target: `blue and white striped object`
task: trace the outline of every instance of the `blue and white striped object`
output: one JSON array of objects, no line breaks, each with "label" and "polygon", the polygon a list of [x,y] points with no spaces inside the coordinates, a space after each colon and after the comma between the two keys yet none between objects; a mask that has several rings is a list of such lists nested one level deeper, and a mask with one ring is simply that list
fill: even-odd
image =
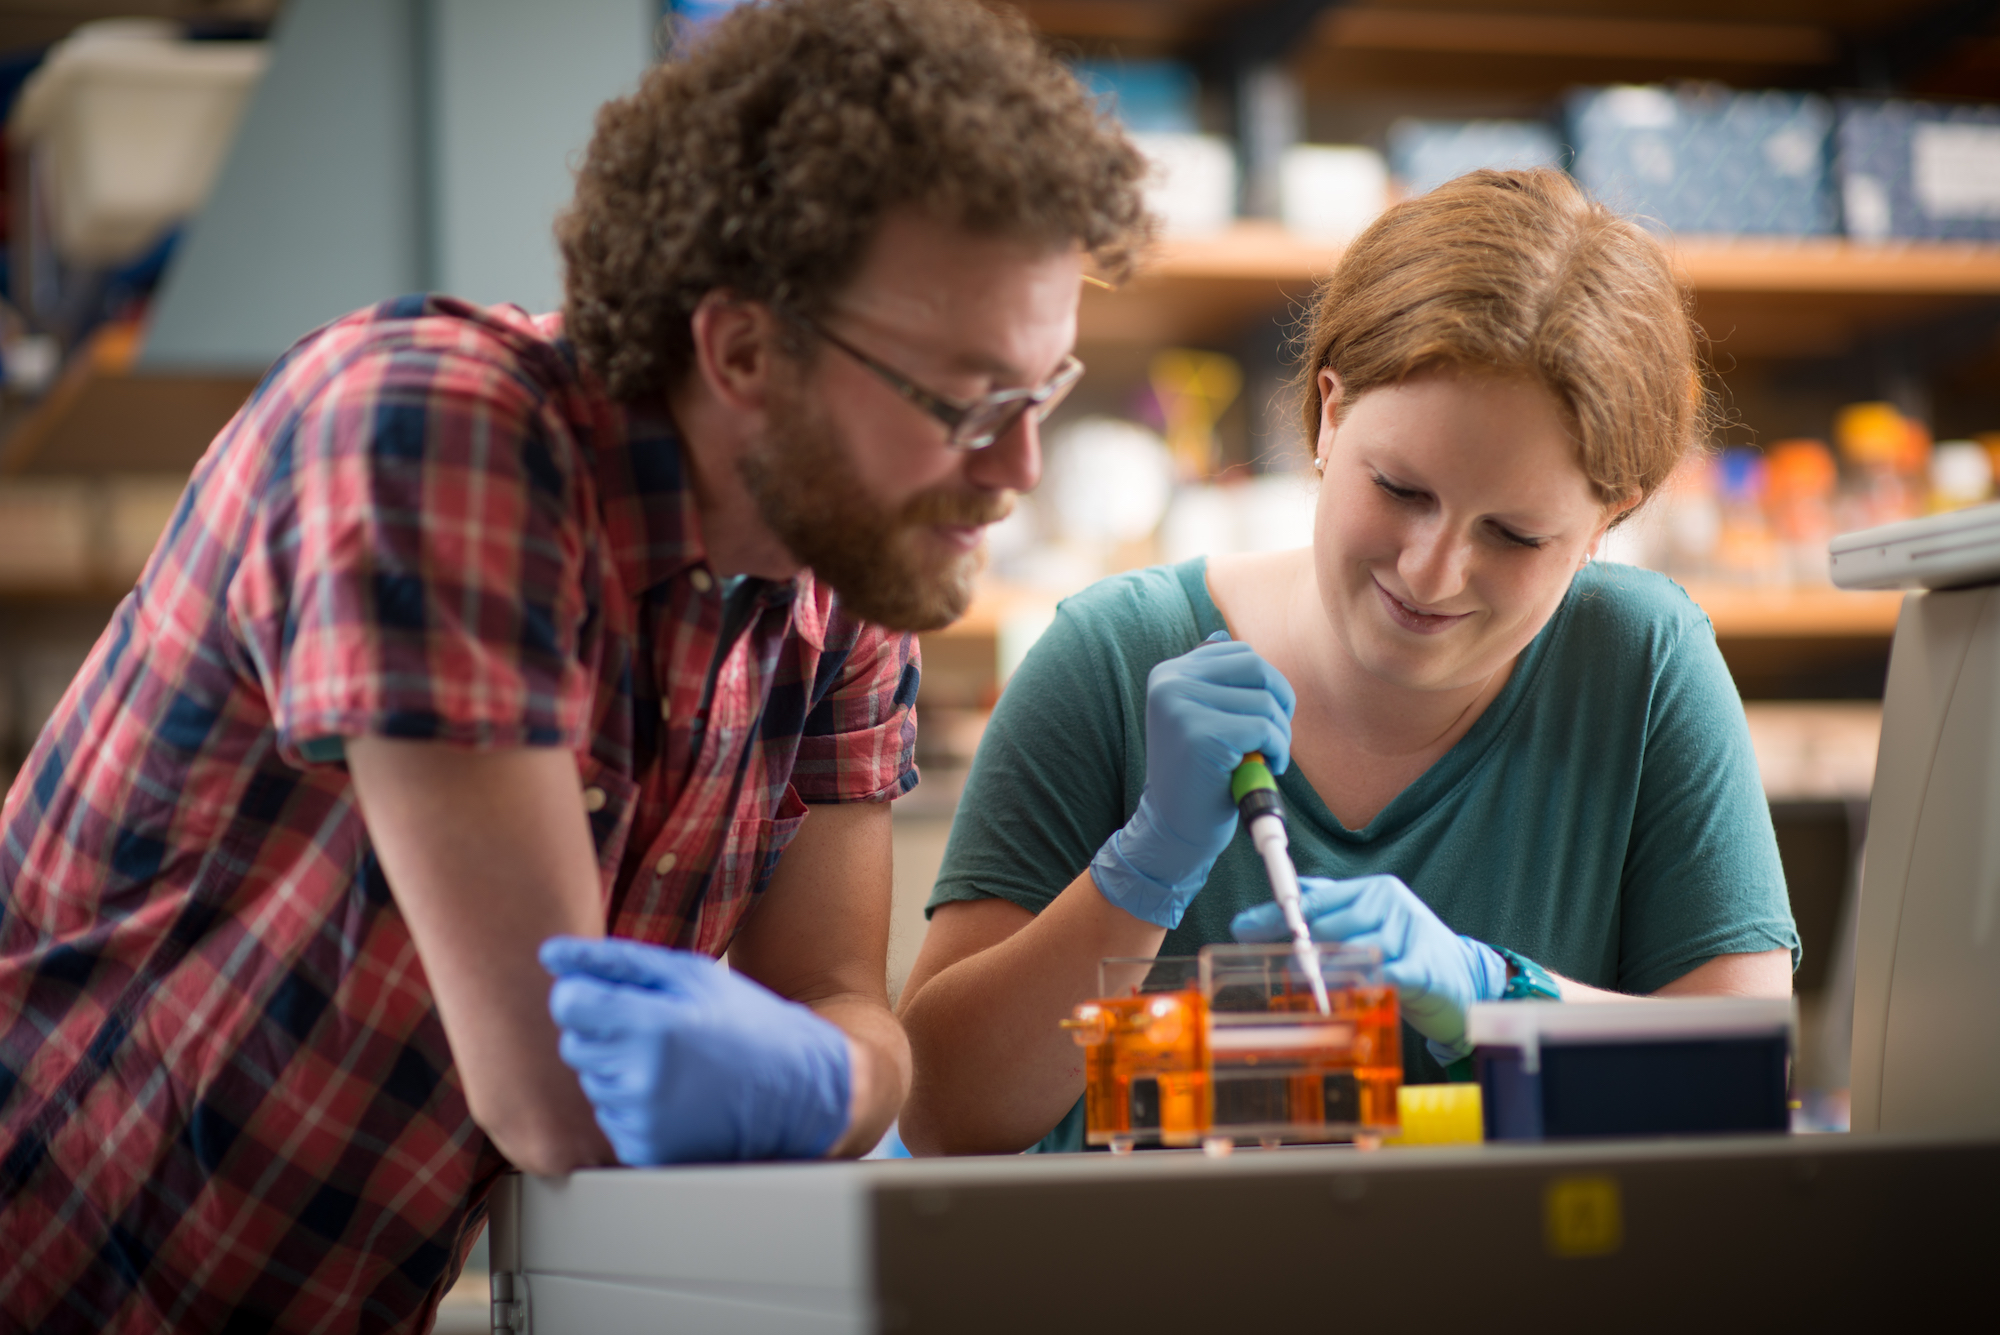
[{"label": "blue and white striped object", "polygon": [[1648,85],[1588,89],[1572,95],[1567,104],[1567,130],[1574,153],[1571,169],[1578,182],[1604,203],[1669,232],[1741,235],[1830,235],[1840,231],[1840,216],[1831,182],[1832,103],[1822,97],[1806,93],[1673,90]]}]

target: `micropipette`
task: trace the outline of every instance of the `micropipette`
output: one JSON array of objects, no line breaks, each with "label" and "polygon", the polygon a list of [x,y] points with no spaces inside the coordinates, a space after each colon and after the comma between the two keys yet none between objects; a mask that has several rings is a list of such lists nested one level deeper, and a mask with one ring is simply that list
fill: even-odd
[{"label": "micropipette", "polygon": [[1289,855],[1285,818],[1274,779],[1260,751],[1248,753],[1231,778],[1231,794],[1248,829],[1254,846],[1263,859],[1274,895],[1293,938],[1293,956],[1309,984],[1320,1014],[1331,1014],[1318,951],[1302,912],[1301,891],[1295,867]]}]

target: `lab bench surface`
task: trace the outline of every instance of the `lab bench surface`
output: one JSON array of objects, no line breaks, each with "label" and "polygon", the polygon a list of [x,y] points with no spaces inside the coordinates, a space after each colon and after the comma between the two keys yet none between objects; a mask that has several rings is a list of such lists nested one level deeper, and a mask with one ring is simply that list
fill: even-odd
[{"label": "lab bench surface", "polygon": [[2000,1188],[2000,1142],[1876,1136],[1774,1137],[1357,1151],[1340,1147],[1241,1152],[1218,1159],[1192,1152],[597,1171],[561,1179],[503,1178],[492,1209],[497,1328],[553,1335],[663,1330],[788,1332],[1253,1330],[1270,1321],[1433,1323],[1498,1315],[1501,1328],[1659,1330],[1848,1324],[1876,1310],[1907,1322],[1950,1309],[1991,1259],[2000,1229],[1988,1207]]}]

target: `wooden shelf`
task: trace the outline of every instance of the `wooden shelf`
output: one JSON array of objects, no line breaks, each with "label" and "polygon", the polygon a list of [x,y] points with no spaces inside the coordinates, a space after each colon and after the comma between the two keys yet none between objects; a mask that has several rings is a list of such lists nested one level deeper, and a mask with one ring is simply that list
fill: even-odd
[{"label": "wooden shelf", "polygon": [[1892,591],[1852,591],[1829,588],[1761,588],[1692,582],[1683,586],[1710,617],[1719,639],[1776,638],[1843,638],[1886,639],[1893,635],[1904,594]]},{"label": "wooden shelf", "polygon": [[[1716,345],[1737,357],[1833,355],[1846,350],[1864,332],[2000,299],[2000,245],[1910,242],[1865,246],[1834,238],[1764,239],[1684,237],[1673,243],[1676,263],[1695,296],[1697,317]],[[1314,285],[1340,258],[1342,246],[1295,236],[1273,222],[1245,220],[1217,234],[1166,238],[1134,279],[1114,293],[1090,288],[1082,295],[1081,342],[1139,344],[1228,342],[1261,320],[1287,319],[1309,301]]]},{"label": "wooden shelf", "polygon": [[[1306,43],[1308,53],[1321,49],[1585,58],[1637,57],[1707,63],[1822,66],[1839,58],[1838,38],[1894,27],[1908,0],[1847,0],[1836,14],[1791,0],[1554,0],[1437,0],[1423,5],[1377,1],[1327,6]],[[1256,0],[987,0],[1020,10],[1035,27],[1053,37],[1190,48],[1228,31],[1231,25],[1259,15]]]},{"label": "wooden shelf", "polygon": [[1220,23],[1251,7],[1255,0],[986,0],[990,5],[1019,9],[1037,30],[1057,38],[1108,42],[1118,46],[1174,50],[1213,34]]},{"label": "wooden shelf", "polygon": [[1766,796],[1774,802],[1866,801],[1870,797],[1881,729],[1882,707],[1876,702],[1844,701],[1840,702],[1755,702],[1746,704],[1745,713]]},{"label": "wooden shelf", "polygon": [[1690,238],[1676,244],[1676,260],[1696,292],[1811,293],[1830,295],[2000,295],[2000,245],[1957,242],[1905,242],[1862,244],[1838,238]]},{"label": "wooden shelf", "polygon": [[[1307,90],[1350,102],[1414,92],[1461,105],[1470,97],[1486,109],[1467,114],[1531,114],[1575,85],[1713,79],[1739,87],[1842,86],[1851,81],[1857,52],[1930,47],[1938,29],[1936,7],[1907,0],[1844,0],[1837,5],[1800,0],[1352,0],[1319,8],[1254,0],[985,0],[991,6],[1016,8],[1062,48],[1127,58],[1174,57],[1214,65],[1233,40],[1247,37],[1252,48],[1291,36],[1285,59]],[[1914,96],[1989,98],[2000,68],[2000,31],[1968,14],[1969,27],[1904,70]]]},{"label": "wooden shelf", "polygon": [[[1894,632],[1903,597],[1899,592],[1849,591],[1826,587],[1751,587],[1699,582],[1683,582],[1690,596],[1705,610],[1722,639],[1780,638],[1888,639]],[[1059,598],[1055,594],[989,581],[982,583],[968,612],[960,621],[940,631],[926,633],[925,638],[994,638],[1004,622],[1019,614],[1051,611]]]},{"label": "wooden shelf", "polygon": [[26,474],[90,475],[111,472],[188,472],[256,386],[257,376],[162,374],[134,370],[143,331],[134,323],[102,326],[71,358],[54,386],[0,443],[0,476]]},{"label": "wooden shelf", "polygon": [[[1805,292],[1833,294],[2000,295],[2000,244],[1910,241],[1863,245],[1839,238],[1746,238],[1690,236],[1673,243],[1674,257],[1687,282],[1698,291]],[[1344,250],[1340,244],[1299,237],[1275,222],[1245,220],[1218,234],[1166,238],[1140,280],[1224,280],[1308,283],[1330,271]]]},{"label": "wooden shelf", "polygon": [[[1745,701],[1864,701],[1880,698],[1902,595],[1894,592],[1851,592],[1825,588],[1752,588],[1695,582],[1685,587],[1714,623],[1718,646],[1740,693]],[[967,616],[953,626],[924,635],[926,698],[964,708],[985,708],[997,697],[1002,627],[1017,618],[1028,624],[1051,616],[1058,597],[1051,593],[990,582],[981,587]]]},{"label": "wooden shelf", "polygon": [[[1692,14],[1682,7],[1608,3],[1569,5],[1570,13],[1550,13],[1548,3],[1484,4],[1445,0],[1433,8],[1352,4],[1329,8],[1299,45],[1291,66],[1305,87],[1348,97],[1426,90],[1499,97],[1527,110],[1578,84],[1643,83],[1686,78],[1717,79],[1743,86],[1826,81],[1842,64],[1845,34],[1817,15],[1803,23],[1797,13],[1771,14],[1768,6],[1744,5],[1735,12]],[[1892,28],[1898,21],[1891,10],[1870,29]]]},{"label": "wooden shelf", "polygon": [[1668,60],[1699,64],[1722,62],[1757,65],[1814,66],[1831,64],[1840,57],[1839,44],[1833,32],[1817,24],[1690,20],[1683,17],[1636,17],[1626,14],[1504,13],[1453,4],[1434,10],[1347,5],[1331,8],[1315,26],[1314,45],[1355,50],[1569,58]]},{"label": "wooden shelf", "polygon": [[153,474],[113,474],[88,477],[0,478],[0,599],[12,602],[117,600],[132,588],[172,517],[187,481],[181,472]]}]

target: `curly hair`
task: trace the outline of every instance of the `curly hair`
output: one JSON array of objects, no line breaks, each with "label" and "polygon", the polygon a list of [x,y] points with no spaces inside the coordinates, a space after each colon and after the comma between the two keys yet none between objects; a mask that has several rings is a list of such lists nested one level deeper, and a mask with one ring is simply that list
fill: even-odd
[{"label": "curly hair", "polygon": [[1323,406],[1317,388],[1317,371],[1330,367],[1341,380],[1340,414],[1360,395],[1436,367],[1528,376],[1547,387],[1566,411],[1582,468],[1600,500],[1609,505],[1657,491],[1689,450],[1701,446],[1715,415],[1698,363],[1698,332],[1663,245],[1642,228],[1590,199],[1568,176],[1548,168],[1523,171],[1477,170],[1388,209],[1351,245],[1318,293],[1298,377],[1308,442],[1317,438]]},{"label": "curly hair", "polygon": [[741,6],[704,30],[685,30],[671,57],[647,73],[636,93],[601,108],[572,204],[556,224],[566,268],[565,327],[583,362],[620,401],[659,396],[680,382],[693,363],[690,317],[705,293],[719,288],[811,318],[821,314],[858,269],[885,211],[909,203],[971,230],[1057,246],[1078,242],[1102,270],[1122,277],[1151,231],[1142,198],[1143,159],[1064,67],[1042,49],[1023,21],[964,0],[773,0]]}]

